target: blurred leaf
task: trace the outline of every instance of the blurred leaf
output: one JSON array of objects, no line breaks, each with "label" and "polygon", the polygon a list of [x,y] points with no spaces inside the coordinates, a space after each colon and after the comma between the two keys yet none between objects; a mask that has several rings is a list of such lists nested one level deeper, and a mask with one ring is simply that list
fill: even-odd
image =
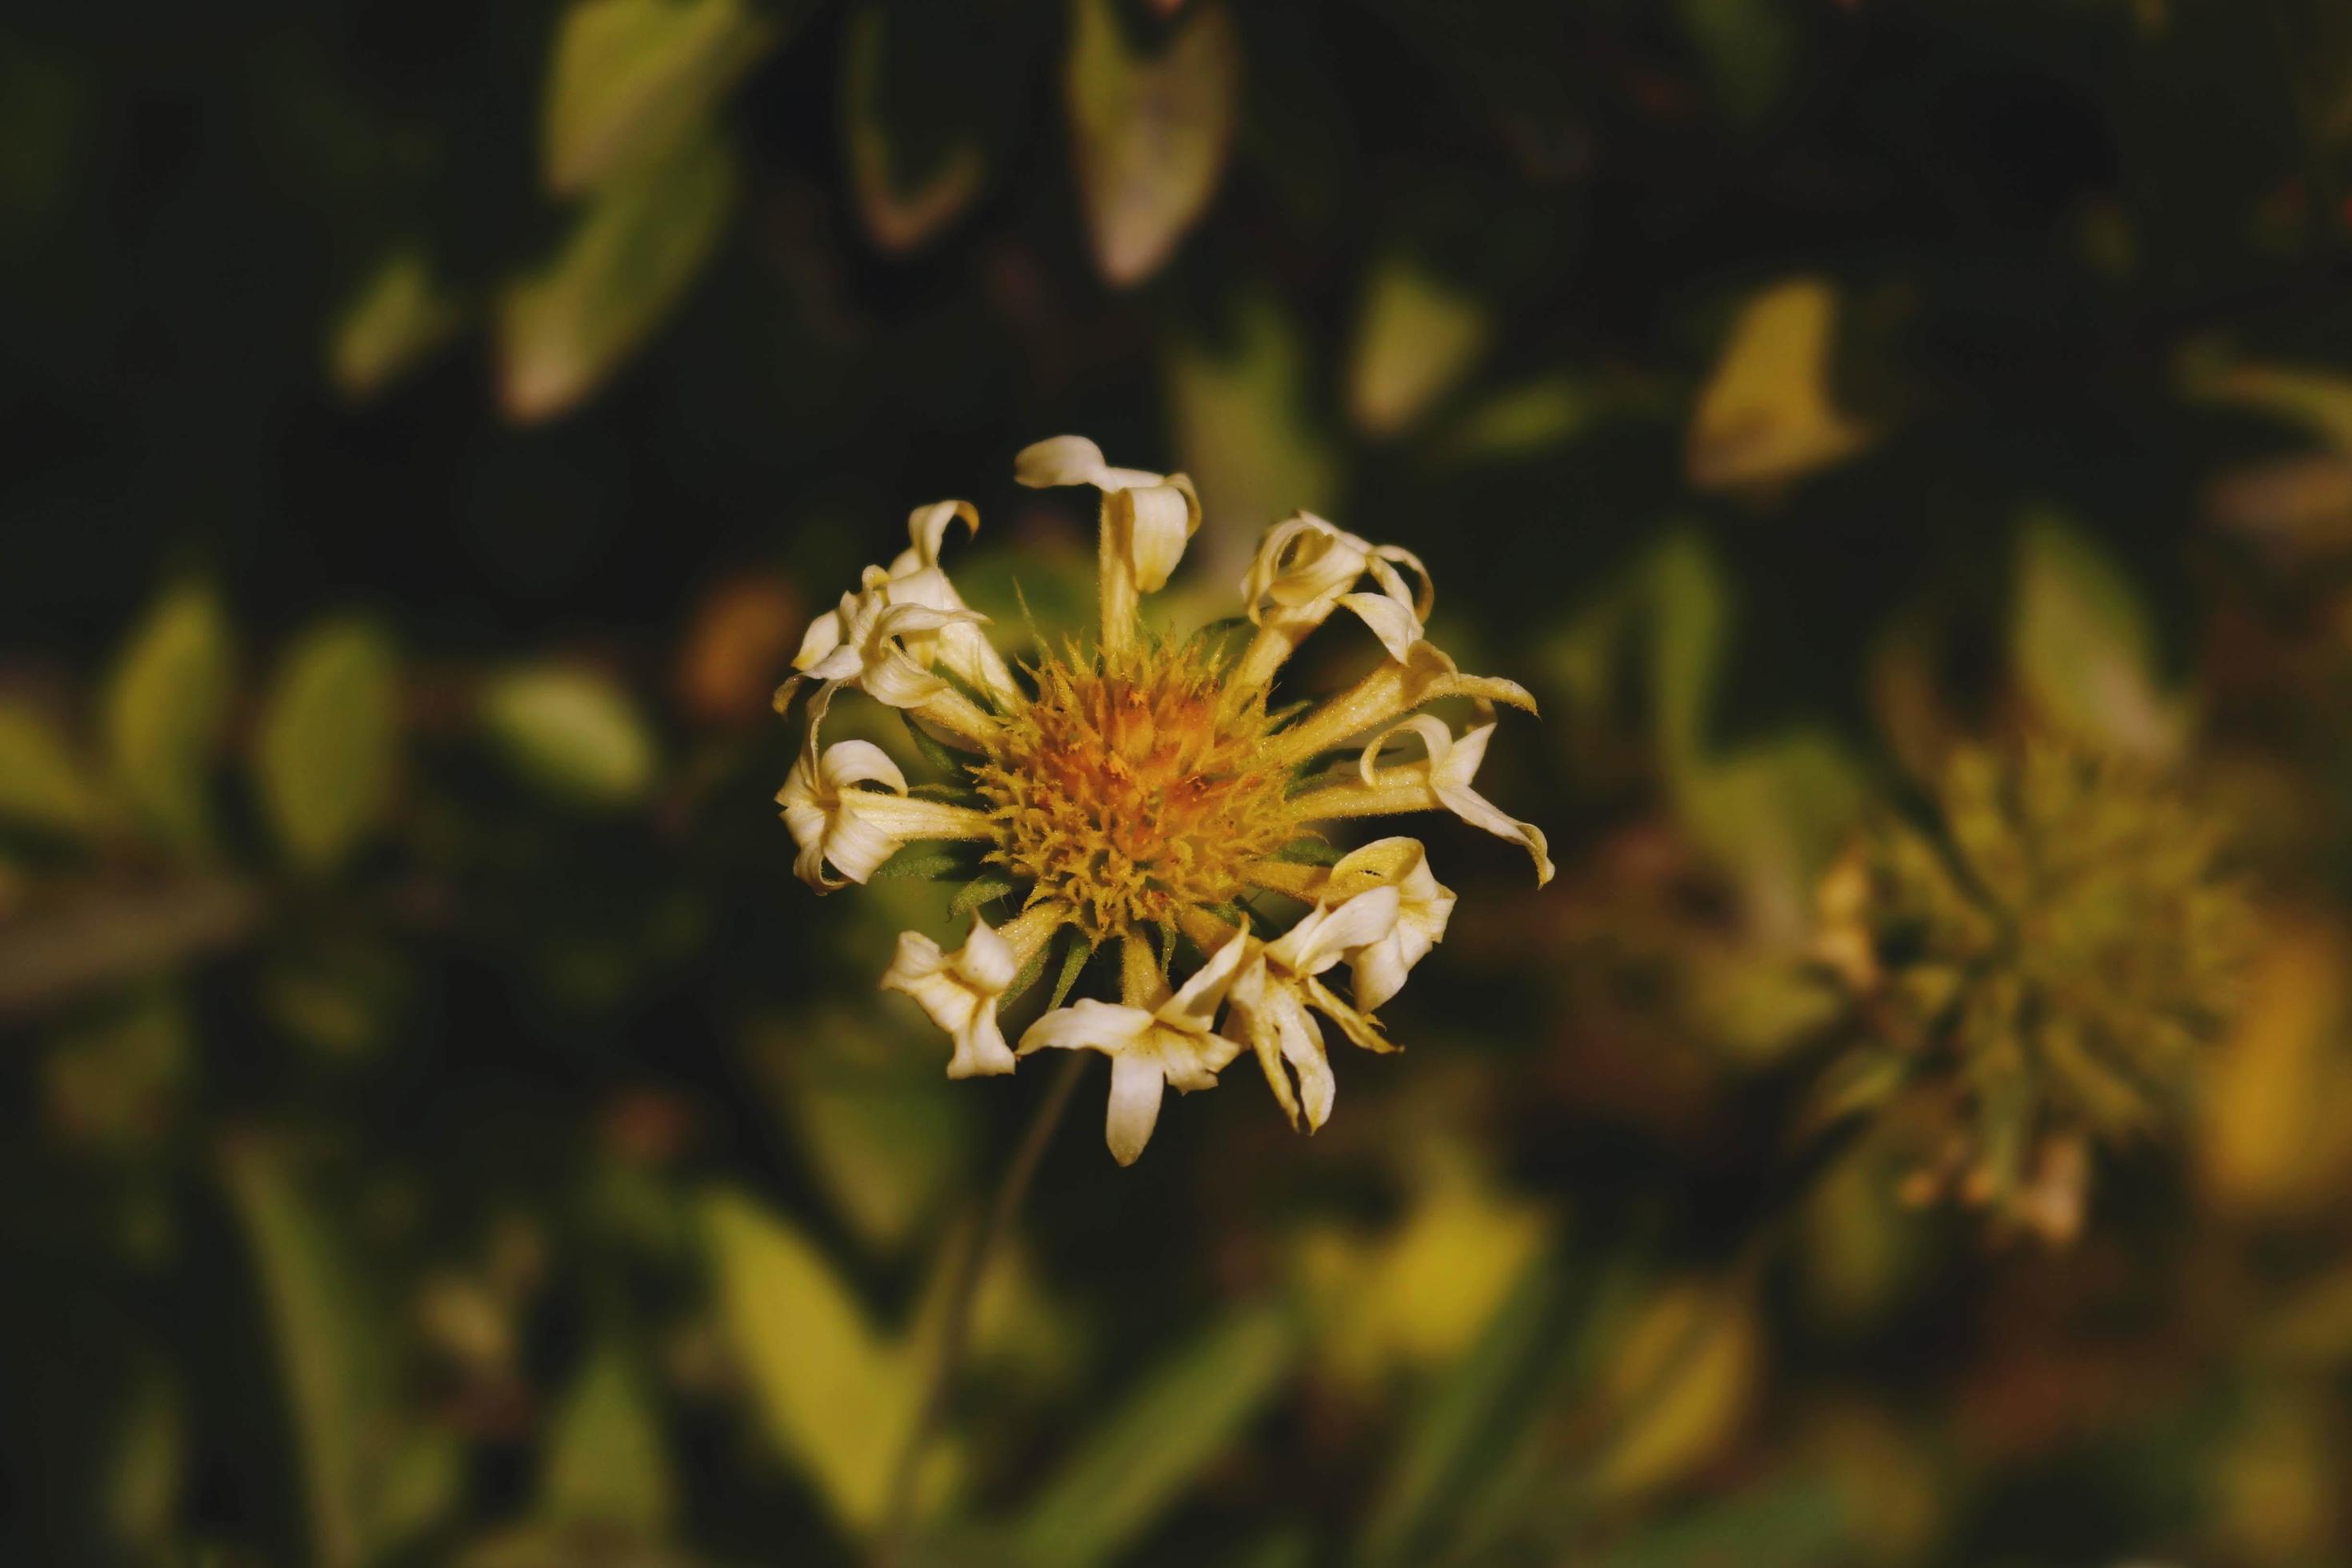
[{"label": "blurred leaf", "polygon": [[260,921],[263,902],[251,886],[226,878],[207,875],[131,888],[97,886],[40,903],[35,915],[0,923],[0,1022],[11,1021],[112,986],[164,973],[244,939]]},{"label": "blurred leaf", "polygon": [[1309,352],[1294,320],[1270,296],[1246,300],[1236,309],[1231,338],[1215,343],[1187,336],[1178,339],[1169,361],[1169,385],[1177,452],[1202,496],[1205,522],[1192,548],[1195,576],[1217,583],[1219,615],[1231,607],[1226,580],[1241,575],[1265,528],[1297,510],[1329,511],[1339,495],[1341,469],[1330,440],[1311,417]]},{"label": "blurred leaf", "polygon": [[1516,1442],[1543,1384],[1540,1364],[1554,1349],[1550,1336],[1564,1298],[1565,1281],[1558,1261],[1547,1253],[1532,1258],[1465,1354],[1436,1382],[1418,1413],[1406,1425],[1396,1454],[1377,1492],[1355,1558],[1370,1566],[1425,1561],[1462,1489],[1494,1465],[1496,1453]]},{"label": "blurred leaf", "polygon": [[844,29],[843,109],[851,181],[866,234],[877,248],[894,254],[915,250],[965,210],[983,188],[987,166],[980,144],[967,132],[953,141],[926,172],[919,167],[886,103],[885,81],[895,48],[905,47],[904,33],[927,31],[894,26],[880,0],[867,0],[854,9]]},{"label": "blurred leaf", "polygon": [[262,796],[281,845],[296,866],[315,873],[332,869],[381,819],[391,798],[398,756],[398,674],[395,656],[384,634],[366,622],[341,621],[323,624],[306,633],[287,654],[261,716],[256,758]]},{"label": "blurred leaf", "polygon": [[676,1487],[665,1438],[640,1374],[625,1345],[610,1337],[597,1344],[555,1418],[540,1489],[540,1511],[552,1521],[611,1523],[649,1538],[666,1531],[676,1510]]},{"label": "blurred leaf", "polygon": [[968,1107],[929,1051],[909,1054],[901,1040],[878,1034],[859,1016],[779,1023],[754,1044],[763,1064],[773,1068],[794,1139],[836,1209],[858,1238],[872,1247],[893,1251],[909,1241],[966,1170],[971,1149]]},{"label": "blurred leaf", "polygon": [[[1708,761],[1675,776],[1675,805],[1685,828],[1740,883],[1751,934],[1792,949],[1811,931],[1817,880],[1854,827],[1868,796],[1859,767],[1845,746],[1826,731],[1793,730]],[[1780,1028],[1759,1013],[1738,1026],[1737,1032],[1758,1044],[1783,1040],[1824,1002],[1811,983],[1785,971],[1724,976],[1732,992],[1750,987],[1745,998],[1735,998],[1730,1013],[1763,1004],[1768,991],[1777,993]]]},{"label": "blurred leaf", "polygon": [[1653,616],[1650,651],[1653,716],[1668,771],[1693,771],[1700,762],[1728,634],[1731,613],[1729,590],[1711,546],[1695,531],[1681,530],[1659,545],[1650,565]]},{"label": "blurred leaf", "polygon": [[723,1325],[749,1379],[754,1404],[772,1443],[810,1475],[838,1521],[859,1534],[870,1532],[880,1521],[894,1465],[917,1416],[921,1392],[915,1358],[875,1332],[861,1308],[817,1250],[800,1232],[737,1194],[721,1192],[703,1203],[704,1231],[716,1268]]},{"label": "blurred leaf", "polygon": [[234,675],[229,629],[217,597],[207,587],[189,583],[169,592],[156,604],[122,654],[104,697],[105,727],[116,784],[154,830],[173,847],[191,850],[210,846],[213,837],[208,776],[227,715]]},{"label": "blurred leaf", "polygon": [[2336,453],[2352,458],[2352,377],[2320,368],[2244,363],[2231,363],[2203,356],[2191,356],[2182,374],[2182,390],[2193,398],[2246,408],[2273,416],[2312,435]]},{"label": "blurred leaf", "polygon": [[1478,298],[1401,257],[1381,262],[1369,279],[1359,321],[1349,386],[1349,411],[1359,427],[1374,436],[1391,436],[1411,426],[1468,374],[1489,342],[1493,327],[1491,313]]},{"label": "blurred leaf", "polygon": [[333,1226],[314,1206],[303,1174],[281,1147],[258,1136],[242,1136],[222,1145],[220,1165],[228,1196],[245,1237],[268,1318],[306,1499],[313,1563],[331,1568],[362,1563],[371,1556],[374,1503],[371,1487],[382,1479],[369,1460],[388,1443],[381,1341],[362,1300],[334,1249]]},{"label": "blurred leaf", "polygon": [[70,746],[44,713],[27,705],[0,702],[0,824],[18,825],[68,835],[84,833],[95,825],[104,804],[98,786]]},{"label": "blurred leaf", "polygon": [[1890,1305],[1916,1276],[1922,1260],[1921,1228],[1899,1199],[1900,1173],[1880,1142],[1867,1142],[1843,1157],[1814,1185],[1800,1215],[1801,1276],[1810,1303],[1824,1321],[1843,1327],[1870,1322]]},{"label": "blurred leaf", "polygon": [[1760,1332],[1753,1305],[1743,1296],[1693,1284],[1668,1289],[1633,1320],[1613,1352],[1604,1381],[1614,1422],[1610,1440],[1592,1466],[1591,1485],[1603,1499],[1622,1501],[1661,1491],[1688,1476],[1727,1443],[1753,1404],[1763,1368]]},{"label": "blurred leaf", "polygon": [[1158,271],[1216,193],[1231,150],[1239,110],[1241,58],[1231,22],[1220,0],[1198,0],[1157,56],[1148,55],[1129,38],[1113,0],[1073,0],[1072,35],[1065,80],[1079,187],[1098,272],[1115,288],[1132,286]]},{"label": "blurred leaf", "polygon": [[424,249],[404,245],[389,254],[343,306],[331,330],[328,356],[329,374],[340,394],[356,402],[369,399],[411,372],[446,343],[465,321],[465,310],[441,285]]},{"label": "blurred leaf", "polygon": [[482,695],[481,718],[489,735],[515,772],[550,794],[589,807],[618,807],[640,799],[651,786],[658,766],[655,742],[636,704],[622,689],[593,672],[553,665],[516,669],[494,679]]},{"label": "blurred leaf", "polygon": [[1314,1347],[1320,1366],[1337,1381],[1370,1390],[1398,1368],[1444,1364],[1470,1344],[1550,1238],[1554,1219],[1547,1207],[1504,1187],[1482,1160],[1458,1149],[1443,1148],[1421,1158],[1403,1216],[1392,1229],[1370,1242],[1324,1251],[1319,1280],[1310,1267],[1309,1280],[1318,1310]]},{"label": "blurred leaf", "polygon": [[2158,687],[2155,636],[2146,609],[2129,583],[2105,556],[2053,515],[2041,511],[2029,517],[2020,537],[2015,607],[2010,631],[2010,659],[2021,693],[2038,716],[2084,741],[2141,757],[2168,757],[2185,736],[2179,716]]},{"label": "blurred leaf", "polygon": [[1685,442],[1685,468],[1689,485],[1701,491],[1766,491],[1849,458],[1867,444],[1868,430],[1833,405],[1830,382],[1838,298],[1827,280],[1800,277],[1764,289],[1743,305],[1708,382],[1699,395]]},{"label": "blurred leaf", "polygon": [[2214,1050],[2200,1089],[2196,1145],[2203,1184],[2212,1202],[2227,1212],[2259,1215],[2314,1211],[2339,1202],[2352,1153],[2340,1132],[2352,1108],[2352,1068],[2343,1051],[2347,964],[2352,963],[2352,944],[2334,921],[2281,915],[2245,985],[2246,1002],[2234,1027]]},{"label": "blurred leaf", "polygon": [[1629,1540],[1591,1560],[1602,1568],[1809,1568],[1817,1563],[1850,1561],[1850,1523],[1839,1491],[1818,1477],[1800,1473],[1648,1522]]},{"label": "blurred leaf", "polygon": [[1733,121],[1744,123],[1756,121],[1776,105],[1785,89],[1797,46],[1794,20],[1780,0],[1678,0],[1675,7],[1683,29],[1696,47],[1715,86],[1717,100]]},{"label": "blurred leaf", "polygon": [[139,1357],[128,1371],[131,1381],[112,1450],[105,1464],[104,1489],[111,1533],[128,1561],[165,1561],[174,1532],[181,1490],[186,1482],[189,1437],[185,1404],[180,1386],[157,1358]]},{"label": "blurred leaf", "polygon": [[1547,451],[1570,443],[1588,430],[1603,411],[1597,393],[1579,377],[1563,374],[1544,376],[1506,387],[1475,403],[1447,427],[1437,445],[1436,457],[1444,463],[1463,465],[1508,461]]},{"label": "blurred leaf", "polygon": [[535,423],[566,412],[594,391],[642,345],[680,300],[720,240],[735,200],[737,179],[732,157],[720,142],[707,137],[688,142],[661,163],[607,185],[584,210],[556,253],[531,274],[510,283],[497,302],[500,406],[517,423]]},{"label": "blurred leaf", "polygon": [[736,82],[798,22],[801,5],[785,5],[792,22],[779,26],[778,13],[742,0],[575,0],[560,23],[549,75],[543,135],[543,180],[551,193],[571,196],[657,167],[708,125]]},{"label": "blurred leaf", "polygon": [[45,1108],[52,1132],[70,1142],[105,1146],[129,1153],[155,1148],[164,1138],[189,1074],[192,1058],[190,1030],[184,1008],[169,991],[157,989],[107,1008],[104,1015],[60,1036],[51,1045],[41,1065]]},{"label": "blurred leaf", "polygon": [[1018,1560],[1035,1568],[1062,1568],[1108,1562],[1135,1544],[1275,1396],[1292,1370],[1298,1349],[1296,1330],[1279,1307],[1263,1305],[1234,1310],[1193,1340],[1086,1438],[1021,1520]]}]

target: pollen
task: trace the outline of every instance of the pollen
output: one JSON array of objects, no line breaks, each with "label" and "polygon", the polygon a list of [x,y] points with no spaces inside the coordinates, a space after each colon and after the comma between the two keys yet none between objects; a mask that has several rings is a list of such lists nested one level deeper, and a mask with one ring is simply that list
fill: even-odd
[{"label": "pollen", "polygon": [[1260,761],[1268,729],[1263,690],[1239,699],[1223,686],[1215,659],[1195,644],[1178,648],[1143,647],[1113,658],[1076,654],[1049,660],[1037,670],[1038,698],[1004,729],[992,755],[974,773],[999,837],[988,858],[1034,886],[1031,900],[1066,904],[1073,922],[1092,941],[1170,926],[1185,909],[1226,907],[1244,890],[1241,868],[1271,854],[1297,832],[1283,814],[1284,773]]}]

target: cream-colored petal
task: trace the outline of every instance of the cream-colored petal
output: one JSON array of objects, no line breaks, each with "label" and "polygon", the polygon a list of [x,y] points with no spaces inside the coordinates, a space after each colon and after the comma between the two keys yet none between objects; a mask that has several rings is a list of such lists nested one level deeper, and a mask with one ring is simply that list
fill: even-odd
[{"label": "cream-colored petal", "polygon": [[976,989],[995,994],[1009,987],[1020,970],[1021,959],[1010,942],[975,913],[966,945],[957,954],[955,966],[960,975]]},{"label": "cream-colored petal", "polygon": [[[836,792],[859,784],[880,783],[896,794],[905,795],[908,785],[894,760],[874,743],[860,739],[837,742],[824,751],[819,767],[825,784]],[[810,728],[812,739],[815,732],[815,720],[813,713]]]},{"label": "cream-colored petal", "polygon": [[1145,1054],[1118,1054],[1112,1057],[1111,1078],[1106,1121],[1107,1144],[1121,1166],[1131,1165],[1143,1151],[1155,1126],[1165,1085],[1159,1063]]},{"label": "cream-colored petal", "polygon": [[908,994],[952,1039],[953,1048],[947,1074],[953,1079],[1013,1071],[1016,1062],[996,1020],[997,1000],[1010,984],[1018,967],[1011,944],[976,918],[973,933],[963,949],[946,954],[932,939],[917,932],[902,932],[894,962],[882,978],[881,986]]},{"label": "cream-colored petal", "polygon": [[1335,906],[1318,906],[1266,950],[1267,963],[1298,977],[1318,974],[1339,962],[1349,951],[1382,938],[1396,924],[1401,897],[1394,887],[1379,887],[1353,896]]},{"label": "cream-colored petal", "polygon": [[1108,467],[1097,444],[1083,437],[1066,435],[1045,439],[1028,446],[1015,456],[1015,482],[1029,488],[1047,488],[1090,483]]},{"label": "cream-colored petal", "polygon": [[1157,1016],[1171,1028],[1192,1034],[1206,1033],[1247,952],[1250,940],[1245,933],[1238,932],[1209,957],[1206,963],[1158,1011]]},{"label": "cream-colored petal", "polygon": [[1024,1056],[1042,1048],[1094,1049],[1112,1056],[1131,1048],[1155,1026],[1153,1015],[1144,1009],[1087,998],[1045,1014],[1023,1036],[1016,1054]]},{"label": "cream-colored petal", "polygon": [[1403,660],[1390,659],[1297,723],[1270,738],[1265,754],[1269,765],[1290,766],[1381,728],[1433,700],[1460,696],[1536,710],[1534,699],[1524,688],[1504,679],[1462,675],[1452,658],[1425,640],[1414,645]]},{"label": "cream-colored petal", "polygon": [[1328,1121],[1336,1096],[1336,1081],[1319,1032],[1302,1004],[1294,1003],[1278,1016],[1282,1058],[1297,1079],[1299,1105],[1310,1131],[1317,1131]]},{"label": "cream-colored petal", "polygon": [[1188,482],[1172,482],[1113,490],[1105,499],[1105,521],[1139,593],[1155,592],[1166,584],[1200,521],[1200,508]]},{"label": "cream-colored petal", "polygon": [[938,567],[946,534],[951,523],[960,519],[966,523],[969,534],[976,536],[980,522],[976,508],[964,500],[945,500],[915,509],[909,515],[910,556],[922,566]]},{"label": "cream-colored petal", "polygon": [[1352,593],[1339,596],[1337,605],[1349,609],[1361,618],[1379,639],[1391,658],[1401,660],[1408,658],[1413,646],[1423,640],[1423,626],[1410,606],[1386,593]]}]

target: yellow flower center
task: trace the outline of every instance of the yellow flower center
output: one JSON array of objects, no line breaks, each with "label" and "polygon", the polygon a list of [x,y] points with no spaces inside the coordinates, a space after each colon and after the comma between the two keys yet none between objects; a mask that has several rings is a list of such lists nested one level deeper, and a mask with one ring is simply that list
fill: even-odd
[{"label": "yellow flower center", "polygon": [[1036,886],[1031,897],[1066,902],[1076,923],[1095,941],[1172,923],[1181,910],[1229,903],[1245,890],[1240,868],[1279,849],[1296,831],[1283,815],[1284,772],[1258,763],[1267,727],[1262,691],[1239,700],[1222,688],[1214,664],[1198,650],[1142,647],[1104,662],[1050,660],[1038,671],[1039,695],[1026,711],[1008,721],[994,754],[976,770],[977,785],[998,827],[998,846],[988,858]]}]

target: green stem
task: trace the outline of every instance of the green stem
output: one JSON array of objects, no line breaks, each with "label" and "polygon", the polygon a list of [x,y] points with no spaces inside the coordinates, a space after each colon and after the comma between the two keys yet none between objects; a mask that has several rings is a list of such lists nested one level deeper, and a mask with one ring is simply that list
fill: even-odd
[{"label": "green stem", "polygon": [[1085,1052],[1071,1051],[1065,1056],[1019,1143],[970,1245],[962,1249],[946,1311],[939,1350],[919,1414],[894,1467],[883,1524],[872,1562],[875,1568],[898,1568],[914,1532],[918,1483],[924,1456],[944,1422],[969,1345],[974,1309],[990,1258],[1011,1226],[1034,1180],[1045,1151],[1066,1111],[1087,1064]]}]

